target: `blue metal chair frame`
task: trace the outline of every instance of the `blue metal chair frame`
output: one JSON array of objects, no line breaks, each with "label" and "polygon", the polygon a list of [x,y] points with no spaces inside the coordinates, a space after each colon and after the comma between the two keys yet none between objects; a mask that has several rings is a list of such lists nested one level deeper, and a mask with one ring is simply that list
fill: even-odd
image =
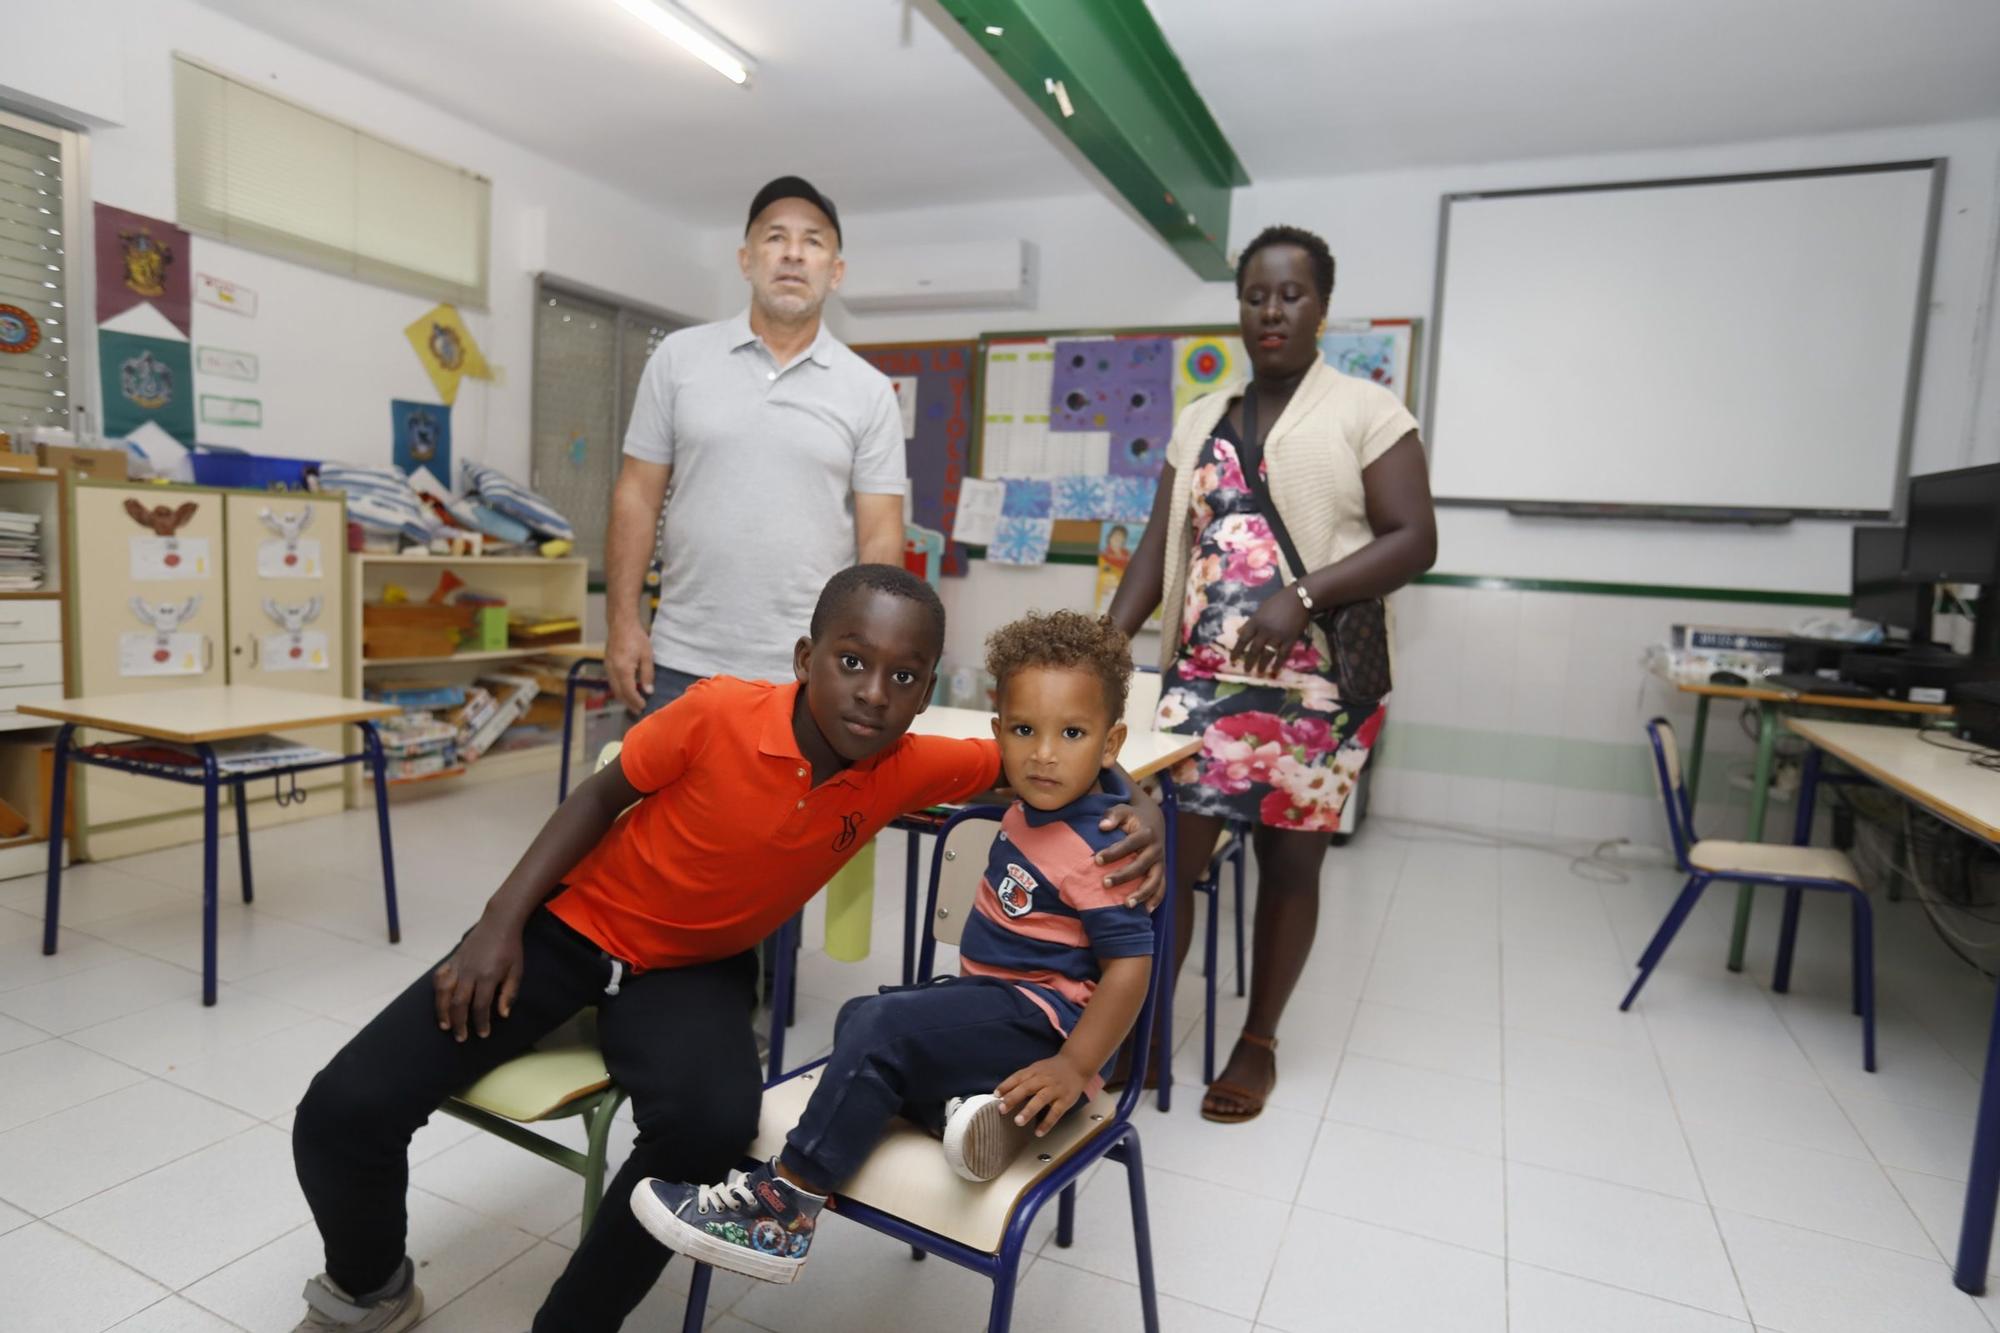
[{"label": "blue metal chair frame", "polygon": [[[1836,892],[1849,896],[1852,912],[1852,1007],[1863,1023],[1864,1068],[1871,1073],[1876,1070],[1874,973],[1871,904],[1861,888],[1837,880],[1735,870],[1704,871],[1692,865],[1689,852],[1698,839],[1693,827],[1692,806],[1684,783],[1670,776],[1680,765],[1669,765],[1667,747],[1674,744],[1670,722],[1656,717],[1646,725],[1667,814],[1676,865],[1690,877],[1638,961],[1640,972],[1618,1008],[1628,1010],[1710,882],[1720,880],[1785,889],[1785,903],[1772,988],[1781,993],[1788,991],[1801,901],[1805,890]],[[1794,845],[1803,846],[1809,841],[1813,808],[1811,796],[1819,783],[1820,753],[1815,749],[1808,752],[1794,833]]]},{"label": "blue metal chair frame", "polygon": [[[1074,1241],[1075,1182],[1089,1166],[1106,1157],[1126,1167],[1131,1202],[1144,1330],[1157,1333],[1159,1326],[1139,1131],[1130,1118],[1141,1098],[1154,1025],[1173,989],[1168,970],[1174,936],[1173,894],[1169,893],[1154,914],[1153,974],[1147,997],[1130,1036],[1131,1073],[1108,1123],[1026,1190],[1011,1216],[999,1252],[989,1254],[838,1194],[833,1202],[836,1214],[911,1245],[915,1259],[932,1253],[987,1277],[994,1284],[986,1333],[1006,1333],[1010,1327],[1018,1272],[1033,1221],[1052,1198],[1058,1203],[1056,1244],[1067,1249]],[[997,807],[971,807],[955,813],[941,829],[930,872],[926,921],[935,910],[946,833],[960,822],[972,818],[998,821],[1004,812]],[[683,1333],[700,1333],[712,1274],[708,1265],[696,1264],[683,1323]],[[1165,853],[1170,865],[1175,849],[1174,800],[1170,783],[1162,779],[1160,801],[1167,827]],[[926,931],[918,976],[928,981],[934,963],[935,939]],[[821,1059],[793,1073],[825,1063]]]},{"label": "blue metal chair frame", "polygon": [[575,697],[580,690],[608,691],[612,686],[607,678],[584,678],[582,674],[587,667],[603,665],[603,658],[581,658],[573,662],[566,675],[562,743],[560,762],[558,802],[566,800],[570,785]]},{"label": "blue metal chair frame", "polygon": [[254,901],[248,821],[244,788],[248,782],[352,764],[369,764],[374,782],[389,942],[401,942],[386,788],[386,759],[377,729],[371,721],[357,721],[363,743],[363,753],[241,774],[223,775],[210,744],[193,745],[200,764],[199,770],[87,750],[74,746],[75,723],[65,723],[59,729],[54,747],[43,947],[44,956],[57,953],[69,764],[90,765],[202,788],[204,860],[202,919],[203,947],[202,1005],[211,1007],[217,1002],[218,811],[221,788],[230,787],[235,811],[242,899],[247,903]]}]

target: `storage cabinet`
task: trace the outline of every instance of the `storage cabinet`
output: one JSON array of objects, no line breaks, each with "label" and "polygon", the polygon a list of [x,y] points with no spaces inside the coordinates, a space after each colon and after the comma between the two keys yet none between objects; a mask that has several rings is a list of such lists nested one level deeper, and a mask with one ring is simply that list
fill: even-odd
[{"label": "storage cabinet", "polygon": [[[230,492],[211,488],[82,482],[71,488],[69,655],[74,696],[162,692],[233,683],[345,694],[344,497],[303,493]],[[122,854],[187,840],[198,832],[187,813],[200,807],[199,789],[87,768],[79,776],[81,836],[91,855]],[[299,733],[297,739],[338,751],[344,742],[335,730]],[[299,775],[300,787],[338,785],[339,770]],[[12,649],[0,639],[0,676]],[[181,827],[149,827],[179,815]],[[114,738],[85,733],[83,744]]]}]

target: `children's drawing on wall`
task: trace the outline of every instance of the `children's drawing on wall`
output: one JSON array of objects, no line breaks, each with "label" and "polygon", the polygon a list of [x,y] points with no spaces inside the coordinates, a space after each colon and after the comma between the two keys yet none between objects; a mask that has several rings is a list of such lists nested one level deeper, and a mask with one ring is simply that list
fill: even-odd
[{"label": "children's drawing on wall", "polygon": [[128,603],[135,616],[149,628],[144,631],[126,631],[119,635],[119,675],[131,677],[198,675],[204,671],[205,646],[203,634],[181,628],[192,620],[202,600],[196,595],[179,602],[150,603],[141,597],[133,596]]},{"label": "children's drawing on wall", "polygon": [[[1114,595],[1125,574],[1144,524],[1121,522],[1107,522],[1102,525],[1097,561],[1094,608],[1098,615],[1107,613]],[[1148,621],[1149,625],[1157,627],[1159,623],[1159,611],[1157,607]]]},{"label": "children's drawing on wall", "polygon": [[265,598],[261,606],[267,616],[282,632],[261,635],[258,646],[257,668],[266,671],[323,671],[329,669],[330,657],[327,633],[308,628],[320,615],[323,603],[320,597],[312,596],[300,605],[281,604],[275,598]]},{"label": "children's drawing on wall", "polygon": [[183,537],[176,534],[198,513],[198,502],[188,501],[176,507],[157,505],[149,508],[133,497],[125,502],[125,512],[137,523],[154,535],[130,537],[130,577],[138,582],[210,578],[209,540],[205,537]]},{"label": "children's drawing on wall", "polygon": [[259,510],[259,519],[276,536],[260,541],[258,548],[258,573],[260,577],[279,579],[318,579],[322,577],[321,541],[302,535],[312,522],[314,505],[304,503],[294,512],[280,512],[267,507]]}]

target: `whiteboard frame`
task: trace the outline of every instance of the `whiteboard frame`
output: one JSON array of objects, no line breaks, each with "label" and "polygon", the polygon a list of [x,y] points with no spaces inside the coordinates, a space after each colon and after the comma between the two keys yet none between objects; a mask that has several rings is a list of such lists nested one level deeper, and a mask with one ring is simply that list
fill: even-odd
[{"label": "whiteboard frame", "polygon": [[1434,497],[1436,506],[1509,509],[1531,515],[1737,523],[1783,523],[1795,518],[1858,521],[1901,519],[1905,504],[1932,289],[1947,158],[1935,157],[1832,167],[1448,193],[1441,196],[1431,323],[1422,386],[1422,426],[1427,455],[1434,447],[1432,437],[1439,390],[1452,204],[1514,197],[1746,183],[1775,180],[1925,170],[1931,174],[1897,450],[1895,498],[1889,509],[1752,508],[1741,506],[1670,505]]}]

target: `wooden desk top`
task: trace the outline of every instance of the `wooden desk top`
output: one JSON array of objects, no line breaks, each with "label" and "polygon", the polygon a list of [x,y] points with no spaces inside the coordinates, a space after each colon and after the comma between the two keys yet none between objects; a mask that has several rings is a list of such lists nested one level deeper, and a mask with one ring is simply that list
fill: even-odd
[{"label": "wooden desk top", "polygon": [[[1989,843],[2000,843],[2000,772],[1978,767],[1964,751],[1923,740],[1918,731],[1905,727],[1811,719],[1787,718],[1788,728],[1825,752]],[[1941,736],[1950,746],[1967,747],[1967,742]]]},{"label": "wooden desk top", "polygon": [[[1164,732],[1149,731],[1129,733],[1119,761],[1134,778],[1145,779],[1178,762],[1199,752],[1202,737]],[[935,736],[957,739],[992,739],[992,713],[983,710],[933,706],[916,718],[910,729],[912,734]]]},{"label": "wooden desk top", "polygon": [[270,732],[385,718],[402,712],[398,706],[342,697],[242,685],[93,696],[39,704],[20,704],[18,712],[140,737],[188,744],[240,738]]},{"label": "wooden desk top", "polygon": [[1917,703],[1894,699],[1811,694],[1776,688],[1700,683],[1677,683],[1676,688],[1682,692],[1703,696],[1853,710],[1934,716],[1948,716],[1954,711],[1949,705]]},{"label": "wooden desk top", "polygon": [[543,656],[572,661],[583,660],[602,660],[605,650],[605,644],[601,642],[582,643],[555,645],[537,650]]}]

